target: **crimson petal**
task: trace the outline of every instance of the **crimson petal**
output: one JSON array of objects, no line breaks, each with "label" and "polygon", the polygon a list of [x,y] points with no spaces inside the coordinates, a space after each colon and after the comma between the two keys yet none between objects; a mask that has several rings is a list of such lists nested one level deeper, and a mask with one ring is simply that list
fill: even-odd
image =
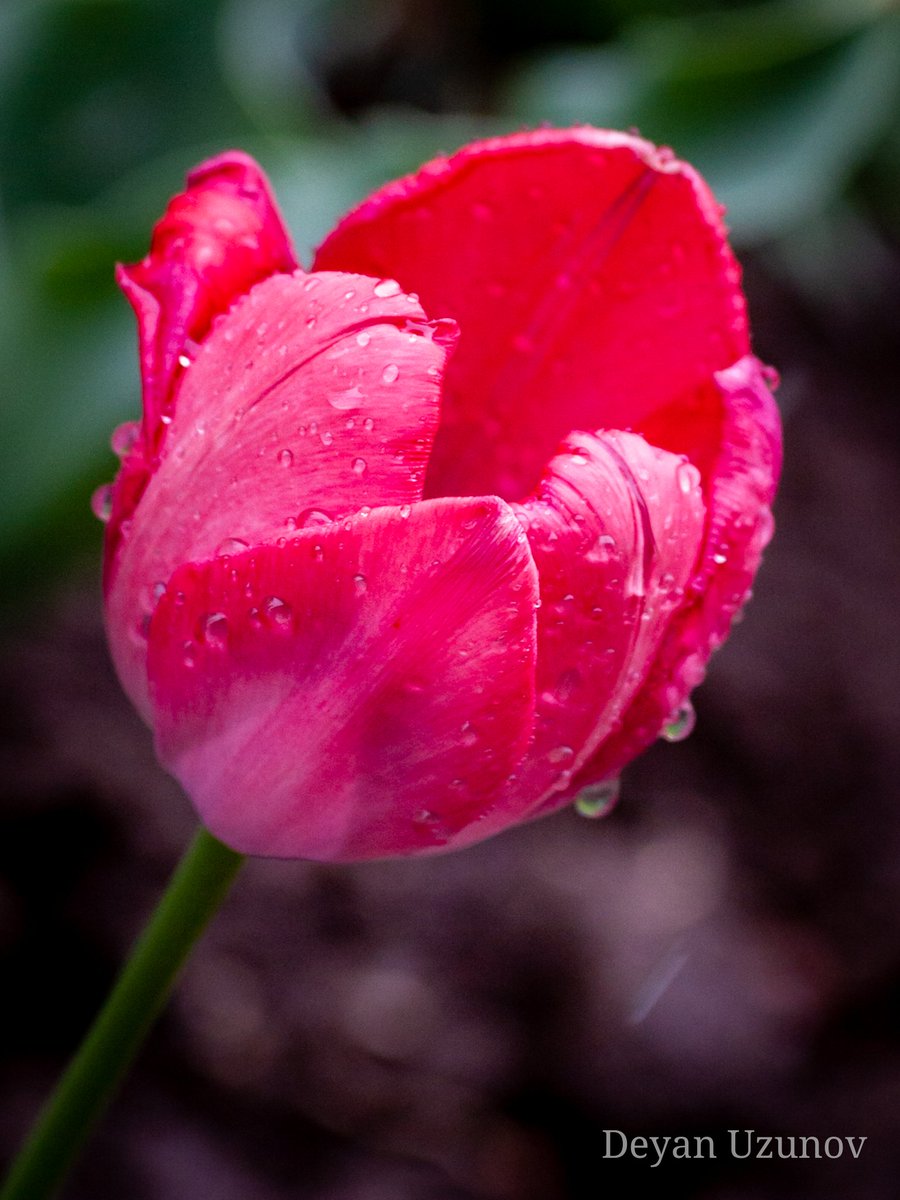
[{"label": "crimson petal", "polygon": [[158,466],[140,500],[137,518],[121,543],[117,560],[108,562],[107,612],[114,657],[123,683],[137,706],[147,714],[144,626],[158,594],[178,565],[255,545],[272,543],[307,525],[337,521],[367,506],[412,505],[421,499],[423,478],[439,413],[440,381],[452,325],[426,322],[420,306],[391,282],[331,273],[311,275],[275,275],[257,286],[214,325],[180,384],[179,397]]},{"label": "crimson petal", "polygon": [[456,318],[463,336],[447,375],[442,422],[429,469],[425,495],[495,492],[510,500],[525,500],[561,440],[573,429],[630,428],[639,431],[657,409],[694,390],[747,352],[747,325],[738,267],[726,243],[718,208],[707,186],[691,168],[639,138],[579,127],[568,131],[544,130],[473,144],[376,193],[340,223],[318,252],[316,267],[389,275],[420,296],[428,314]]},{"label": "crimson petal", "polygon": [[211,562],[187,564],[176,571],[150,622],[149,670],[158,753],[187,790],[212,832],[240,851],[273,856],[348,859],[445,849],[479,839],[496,830],[491,809],[530,739],[533,714],[536,572],[520,525],[504,503],[490,499],[429,501],[405,510],[387,507],[336,526],[297,534],[282,546],[265,546]]}]

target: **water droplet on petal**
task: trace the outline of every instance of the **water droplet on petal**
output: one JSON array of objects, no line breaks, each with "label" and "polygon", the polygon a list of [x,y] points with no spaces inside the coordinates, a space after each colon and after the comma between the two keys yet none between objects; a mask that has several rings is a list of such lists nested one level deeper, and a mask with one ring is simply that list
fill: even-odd
[{"label": "water droplet on petal", "polygon": [[676,470],[676,478],[680,490],[682,494],[687,495],[699,487],[701,480],[700,474],[697,468],[691,463],[684,462],[679,464]]},{"label": "water droplet on petal", "polygon": [[694,729],[696,722],[696,713],[690,701],[686,700],[668,719],[661,729],[661,737],[671,743],[679,742],[687,738]]},{"label": "water droplet on petal", "polygon": [[281,466],[285,468],[288,468],[292,466],[294,459],[293,452],[288,448],[286,448],[281,450],[278,456],[278,461]]},{"label": "water droplet on petal", "polygon": [[589,786],[582,790],[576,798],[574,804],[576,811],[583,817],[590,819],[597,819],[608,814],[616,804],[620,794],[620,782],[619,778],[612,778]]},{"label": "water droplet on petal", "polygon": [[361,331],[357,336],[356,341],[359,346],[364,347],[368,345],[371,339],[370,334],[365,331]]},{"label": "water droplet on petal", "polygon": [[201,635],[205,643],[214,648],[221,648],[225,646],[227,641],[228,622],[224,612],[217,612],[206,615],[201,621]]},{"label": "water droplet on petal", "polygon": [[363,426],[366,432],[371,432],[374,428],[374,420],[370,417],[364,419]]},{"label": "water droplet on petal", "polygon": [[547,756],[549,762],[556,764],[564,762],[572,758],[574,754],[572,747],[565,745],[561,745],[550,751]]},{"label": "water droplet on petal", "polygon": [[355,594],[358,596],[365,594],[367,587],[367,581],[365,576],[361,574],[354,575],[353,581]]},{"label": "water droplet on petal", "polygon": [[333,444],[333,436],[331,432],[325,431],[320,435],[320,439],[323,445],[327,447]]},{"label": "water droplet on petal", "polygon": [[331,524],[331,517],[325,512],[314,508],[310,508],[302,512],[297,519],[298,528],[307,528]]},{"label": "water droplet on petal", "polygon": [[282,598],[271,596],[265,599],[262,606],[262,610],[267,618],[275,624],[284,627],[290,625],[292,614],[292,609]]},{"label": "water droplet on petal", "polygon": [[121,458],[127,455],[135,445],[140,429],[140,423],[133,421],[128,421],[117,426],[112,433],[110,441],[112,450]]},{"label": "water droplet on petal", "polygon": [[92,494],[90,503],[92,511],[99,520],[105,523],[109,521],[113,503],[113,484],[104,484],[97,488]]},{"label": "water droplet on petal", "polygon": [[410,516],[411,512],[411,505],[407,504],[404,504],[399,507],[399,514],[401,518],[406,519]]},{"label": "water droplet on petal", "polygon": [[360,475],[364,474],[367,468],[366,460],[361,458],[356,458],[351,462],[352,470],[355,474]]},{"label": "water droplet on petal", "polygon": [[399,367],[395,364],[392,363],[385,366],[382,372],[382,381],[386,384],[390,384],[396,381],[399,375]]},{"label": "water droplet on petal", "polygon": [[724,565],[727,561],[727,555],[723,553],[717,553],[713,555],[713,562],[718,565]]},{"label": "water droplet on petal", "polygon": [[242,539],[236,538],[226,538],[216,547],[215,554],[216,557],[225,557],[240,553],[248,548],[248,543]]},{"label": "water droplet on petal", "polygon": [[380,298],[386,298],[398,295],[402,290],[398,282],[389,279],[385,279],[376,284],[373,289],[374,295]]}]

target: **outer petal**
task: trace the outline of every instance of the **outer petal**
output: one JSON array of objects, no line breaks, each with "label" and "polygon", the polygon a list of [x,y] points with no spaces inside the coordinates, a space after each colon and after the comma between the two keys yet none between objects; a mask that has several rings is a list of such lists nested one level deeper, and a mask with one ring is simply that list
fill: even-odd
[{"label": "outer petal", "polygon": [[277,275],[258,285],[214,326],[181,382],[178,401],[159,464],[141,500],[133,525],[108,569],[107,615],[114,657],[124,685],[138,707],[147,714],[144,629],[155,600],[177,566],[277,540],[308,524],[322,525],[368,506],[413,504],[421,498],[425,467],[439,413],[439,385],[451,327],[426,323],[420,307],[396,287],[368,278],[326,273],[310,277]]},{"label": "outer petal", "polygon": [[494,499],[426,501],[411,510],[381,509],[332,528],[298,534],[281,547],[262,547],[231,558],[186,565],[176,572],[151,621],[149,663],[158,753],[186,788],[212,831],[240,851],[273,856],[352,859],[444,849],[495,832],[489,811],[529,740],[533,716],[536,574],[521,527],[503,502]]},{"label": "outer petal", "polygon": [[204,163],[189,174],[187,190],[174,198],[154,230],[150,254],[137,265],[117,267],[117,281],[137,314],[142,382],[143,420],[140,434],[125,457],[112,493],[112,509],[105,536],[107,563],[116,558],[124,524],[130,520],[154,469],[183,369],[214,319],[258,282],[277,272],[289,272],[297,265],[294,252],[264,173],[248,155],[233,151]]},{"label": "outer petal", "polygon": [[428,313],[457,319],[463,335],[448,374],[441,427],[429,469],[425,495],[496,492],[508,499],[525,499],[558,445],[571,429],[632,428],[642,432],[645,419],[675,398],[691,394],[717,370],[725,368],[747,352],[747,327],[737,265],[727,246],[718,208],[704,183],[691,168],[639,138],[582,128],[565,131],[542,131],[476,143],[375,194],[338,226],[319,251],[316,267],[389,275],[420,295]]},{"label": "outer petal", "polygon": [[[658,736],[662,725],[678,710],[694,687],[703,680],[708,656],[725,640],[734,617],[746,599],[773,527],[770,507],[781,467],[781,435],[777,411],[767,386],[765,370],[749,355],[728,370],[721,372],[697,399],[697,427],[709,425],[706,461],[708,512],[701,555],[682,604],[670,627],[645,680],[613,734],[575,777],[571,790],[614,775]],[[692,436],[689,429],[662,429],[659,434],[671,441]],[[704,421],[703,410],[722,414],[719,423]],[[684,413],[673,409],[669,416],[677,423]]]},{"label": "outer petal", "polygon": [[526,528],[541,581],[541,605],[538,622],[537,713],[535,738],[515,786],[554,808],[573,777],[613,729],[643,681],[697,565],[697,555],[703,540],[705,513],[698,470],[682,458],[648,445],[642,437],[622,432],[571,435],[564,450],[551,463],[535,497],[516,509]]},{"label": "outer petal", "polygon": [[147,446],[155,445],[160,435],[159,418],[171,411],[173,385],[177,376],[180,356],[191,355],[191,343],[202,340],[215,316],[224,312],[256,283],[276,272],[291,272],[298,264],[267,180],[258,165],[242,152],[230,152],[204,163],[189,174],[187,189],[171,201],[154,230],[150,254],[138,264],[118,267],[118,280],[138,317],[144,408],[144,436]]}]

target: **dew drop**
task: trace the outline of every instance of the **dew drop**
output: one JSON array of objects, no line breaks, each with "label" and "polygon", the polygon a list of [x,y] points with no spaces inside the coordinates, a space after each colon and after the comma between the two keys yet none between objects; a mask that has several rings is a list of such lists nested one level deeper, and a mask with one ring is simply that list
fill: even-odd
[{"label": "dew drop", "polygon": [[288,447],[280,451],[278,455],[278,461],[281,466],[285,468],[289,468],[293,465],[294,457],[293,453]]},{"label": "dew drop", "polygon": [[140,429],[140,424],[134,421],[130,421],[121,424],[115,428],[111,436],[110,442],[112,450],[121,458],[127,455],[135,445]]},{"label": "dew drop", "polygon": [[275,596],[269,596],[263,601],[262,611],[269,620],[275,624],[284,627],[290,625],[292,614],[292,608],[282,599]]},{"label": "dew drop", "polygon": [[323,445],[327,447],[333,444],[333,437],[332,433],[327,430],[320,435],[320,439]]},{"label": "dew drop", "polygon": [[399,507],[399,514],[402,519],[406,519],[410,516],[411,512],[411,505],[407,504],[404,504]]},{"label": "dew drop", "polygon": [[680,491],[685,495],[688,495],[698,487],[700,483],[700,476],[699,472],[695,466],[687,461],[679,464],[676,470],[676,477]]},{"label": "dew drop", "polygon": [[236,538],[226,538],[216,547],[215,554],[216,557],[224,557],[238,554],[247,549],[248,549],[248,543],[242,539]]},{"label": "dew drop", "polygon": [[690,701],[686,700],[668,719],[661,729],[661,737],[668,742],[675,743],[682,741],[688,737],[695,727],[696,721],[696,713]]},{"label": "dew drop", "polygon": [[297,519],[298,528],[306,528],[323,526],[331,524],[331,518],[326,512],[314,508],[310,508],[302,512]]},{"label": "dew drop", "polygon": [[620,779],[612,778],[584,788],[578,795],[574,803],[575,810],[583,817],[590,819],[598,819],[608,814],[616,804],[620,794]]},{"label": "dew drop", "polygon": [[356,339],[357,343],[360,347],[366,347],[370,342],[371,338],[369,332],[363,331],[358,334]]},{"label": "dew drop", "polygon": [[385,366],[381,374],[382,381],[386,384],[390,384],[396,381],[399,375],[399,367],[395,364],[392,363]]},{"label": "dew drop", "polygon": [[367,468],[366,460],[362,458],[355,458],[351,464],[353,473],[360,475],[364,474]]},{"label": "dew drop", "polygon": [[376,284],[373,289],[374,295],[380,298],[387,298],[398,295],[402,290],[398,282],[389,279],[385,279]]},{"label": "dew drop", "polygon": [[366,432],[371,432],[374,428],[374,420],[370,417],[364,419],[363,426]]},{"label": "dew drop", "polygon": [[713,555],[713,562],[718,565],[724,565],[727,561],[727,555],[723,553],[717,553]]},{"label": "dew drop", "polygon": [[560,745],[549,752],[547,756],[549,763],[558,764],[567,761],[575,755],[572,747],[565,745]]},{"label": "dew drop", "polygon": [[92,494],[90,503],[93,514],[104,523],[108,522],[111,516],[113,501],[113,484],[105,484],[98,487]]},{"label": "dew drop", "polygon": [[358,574],[353,577],[354,591],[357,597],[365,594],[367,587],[367,581],[365,575],[361,574]]},{"label": "dew drop", "polygon": [[202,620],[201,636],[204,642],[214,648],[221,648],[225,646],[227,641],[228,622],[224,612],[215,612],[205,616]]}]

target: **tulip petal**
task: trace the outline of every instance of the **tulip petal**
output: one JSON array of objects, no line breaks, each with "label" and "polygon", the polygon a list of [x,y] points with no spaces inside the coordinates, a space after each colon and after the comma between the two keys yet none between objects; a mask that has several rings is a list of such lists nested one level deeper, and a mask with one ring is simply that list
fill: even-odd
[{"label": "tulip petal", "polygon": [[341,222],[319,250],[316,267],[389,275],[420,296],[429,315],[454,317],[462,330],[460,346],[448,370],[442,420],[429,468],[425,495],[496,493],[509,500],[525,500],[561,440],[573,429],[630,428],[642,433],[644,421],[677,396],[690,395],[715,371],[726,368],[747,352],[747,325],[738,267],[726,243],[718,207],[705,184],[691,168],[637,137],[582,128],[563,131],[544,130],[477,143],[382,189]]},{"label": "tulip petal", "polygon": [[205,336],[213,320],[256,283],[277,272],[291,272],[298,263],[265,175],[248,155],[232,151],[204,163],[189,174],[187,190],[173,198],[154,230],[150,254],[138,264],[118,267],[117,278],[138,318],[144,406],[144,441],[148,450],[156,448],[161,437],[160,418],[171,411],[180,358]]},{"label": "tulip petal", "polygon": [[448,849],[496,831],[489,811],[528,743],[532,728],[537,584],[535,569],[520,525],[504,502],[491,498],[429,501],[405,510],[389,507],[319,531],[298,533],[282,546],[263,546],[231,557],[184,565],[175,573],[152,618],[149,633],[149,668],[158,753],[191,796],[213,833],[240,851],[271,856],[345,860]]},{"label": "tulip petal", "polygon": [[448,323],[428,323],[417,302],[375,279],[332,273],[312,275],[275,275],[257,286],[214,325],[183,378],[160,462],[143,495],[132,527],[107,571],[109,624],[119,676],[137,706],[147,713],[143,629],[157,594],[179,564],[280,540],[298,528],[338,521],[365,507],[414,504],[421,499],[423,477],[439,415],[441,373],[453,329]]},{"label": "tulip petal", "polygon": [[614,775],[659,736],[662,725],[676,714],[693,688],[702,681],[708,656],[725,640],[732,622],[749,595],[751,584],[773,529],[771,507],[781,466],[781,437],[778,413],[767,385],[767,374],[754,357],[748,356],[721,373],[696,398],[693,420],[685,419],[685,406],[674,407],[668,415],[673,424],[667,430],[661,419],[658,433],[672,443],[689,442],[697,449],[707,478],[705,492],[708,511],[702,551],[683,603],[673,619],[646,678],[613,733],[575,777],[571,790]]},{"label": "tulip petal", "polygon": [[639,435],[608,430],[595,434],[573,434],[550,464],[535,497],[515,509],[524,524],[539,573],[542,601],[538,616],[537,713],[534,741],[514,787],[534,797],[540,810],[557,806],[576,772],[606,738],[641,685],[695,569],[704,534],[705,510],[698,471],[681,457],[651,446]]}]

